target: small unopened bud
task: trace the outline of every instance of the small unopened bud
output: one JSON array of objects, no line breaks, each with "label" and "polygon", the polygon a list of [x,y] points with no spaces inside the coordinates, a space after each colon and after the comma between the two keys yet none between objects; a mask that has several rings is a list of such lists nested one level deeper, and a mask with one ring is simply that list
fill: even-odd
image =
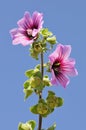
[{"label": "small unopened bud", "polygon": [[57,98],[54,96],[52,96],[48,98],[47,101],[48,106],[53,109],[54,108],[56,107],[57,103]]},{"label": "small unopened bud", "polygon": [[54,44],[56,43],[56,37],[54,36],[52,37],[48,37],[47,40],[49,43]]},{"label": "small unopened bud", "polygon": [[23,124],[21,124],[21,128],[24,130],[32,130],[31,125],[27,123]]},{"label": "small unopened bud", "polygon": [[37,107],[37,110],[39,114],[43,114],[42,115],[47,113],[48,112],[48,108],[46,104],[40,103],[39,103]]},{"label": "small unopened bud", "polygon": [[39,53],[42,51],[42,46],[39,44],[35,44],[34,46],[34,50]]},{"label": "small unopened bud", "polygon": [[32,77],[30,80],[30,84],[32,88],[35,88],[40,86],[42,82],[42,80],[38,77]]}]

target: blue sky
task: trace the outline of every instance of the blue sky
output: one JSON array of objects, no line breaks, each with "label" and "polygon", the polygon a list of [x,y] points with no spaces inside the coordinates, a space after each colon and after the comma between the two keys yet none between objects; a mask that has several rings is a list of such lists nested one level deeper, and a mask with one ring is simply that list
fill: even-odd
[{"label": "blue sky", "polygon": [[[25,122],[28,120],[33,119],[37,121],[38,121],[38,116],[34,115],[29,111],[29,107],[38,101],[34,94],[25,102],[24,101],[23,87],[23,83],[26,79],[24,72],[28,69],[32,68],[39,62],[37,62],[29,56],[28,46],[26,47],[20,46],[22,45],[14,46],[12,44],[12,40],[9,33],[9,30],[15,27],[17,27],[17,21],[21,18],[22,18],[25,11],[33,12],[36,10],[43,13],[44,15],[44,27],[47,27],[56,35],[57,39],[60,43],[67,44],[71,44],[72,48],[72,52],[71,57],[74,57],[76,60],[76,67],[78,70],[79,74],[76,78],[71,78],[71,81],[67,88],[65,89],[60,86],[58,87],[52,87],[51,90],[55,91],[57,95],[63,97],[64,99],[64,103],[63,107],[57,109],[50,115],[45,119],[43,119],[43,124],[44,128],[46,128],[51,125],[55,122],[57,123],[57,127],[56,130],[77,130],[86,129],[86,100],[85,102],[86,96],[86,67],[86,49],[86,1],[84,0],[71,0],[73,1],[67,0],[20,0],[22,1],[18,0],[13,1],[11,0],[5,1],[7,0],[1,0],[0,3],[0,129],[7,130],[16,130],[19,122]],[[47,90],[43,92],[44,97],[47,93]],[[44,60],[47,61],[47,55]]]}]

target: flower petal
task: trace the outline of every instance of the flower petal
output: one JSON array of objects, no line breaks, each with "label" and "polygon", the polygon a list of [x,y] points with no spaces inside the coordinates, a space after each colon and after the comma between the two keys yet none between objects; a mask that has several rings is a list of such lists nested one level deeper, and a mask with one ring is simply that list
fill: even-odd
[{"label": "flower petal", "polygon": [[70,82],[69,78],[65,75],[61,73],[61,75],[60,73],[57,77],[58,82],[59,82],[65,89],[66,87],[69,83]]},{"label": "flower petal", "polygon": [[65,67],[61,72],[69,76],[74,76],[78,75],[78,74],[77,70],[73,67],[74,68],[69,68]]},{"label": "flower petal", "polygon": [[27,37],[26,37],[22,35],[23,36],[17,36],[13,41],[13,45],[22,44],[24,46],[26,46],[33,43],[33,40],[28,40]]},{"label": "flower petal", "polygon": [[67,45],[63,46],[63,48],[62,55],[63,59],[67,59],[70,55],[71,51],[71,46],[70,45]]},{"label": "flower petal", "polygon": [[23,30],[18,29],[14,29],[10,31],[11,35],[13,39],[13,45],[22,44],[24,46],[25,46],[32,43],[34,41],[32,40],[31,40],[27,37],[25,35]]},{"label": "flower petal", "polygon": [[74,76],[78,75],[77,69],[73,68],[75,67],[69,68],[70,67],[65,67],[61,72],[69,76]]},{"label": "flower petal", "polygon": [[19,27],[25,30],[28,28],[27,23],[26,25],[25,21],[23,17],[22,19],[20,19],[17,23]]},{"label": "flower petal", "polygon": [[74,59],[70,59],[68,60],[63,62],[61,66],[61,72],[64,73],[69,76],[74,76],[78,75],[77,69],[76,71],[74,64],[75,66],[75,60]]},{"label": "flower petal", "polygon": [[49,59],[51,64],[52,65],[58,57],[58,55],[55,50],[53,53],[49,55]]},{"label": "flower petal", "polygon": [[18,30],[19,29],[15,28],[11,30],[10,29],[10,33],[13,40],[14,39],[16,34],[17,34]]},{"label": "flower petal", "polygon": [[51,84],[54,84],[52,85],[57,84],[58,86],[57,79],[56,78],[53,70],[51,70],[52,73]]},{"label": "flower petal", "polygon": [[58,54],[58,59],[63,60],[61,59],[66,59],[70,56],[71,50],[71,46],[69,45],[65,45],[65,46],[61,44],[59,44],[56,49],[55,52],[55,54]]},{"label": "flower petal", "polygon": [[33,23],[34,22],[31,17],[29,12],[27,10],[24,15],[25,21],[26,25],[27,23],[28,29],[32,29]]},{"label": "flower petal", "polygon": [[37,29],[42,28],[43,20],[42,22],[43,16],[43,14],[36,11],[33,13],[32,20],[33,18],[33,26],[38,27],[35,29],[39,28]]}]

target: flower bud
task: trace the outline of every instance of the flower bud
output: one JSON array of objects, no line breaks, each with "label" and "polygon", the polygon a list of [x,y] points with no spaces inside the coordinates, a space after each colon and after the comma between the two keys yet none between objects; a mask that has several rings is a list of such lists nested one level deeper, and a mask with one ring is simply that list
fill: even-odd
[{"label": "flower bud", "polygon": [[53,35],[52,32],[49,31],[48,28],[44,28],[40,30],[42,31],[41,32],[42,36],[46,38]]},{"label": "flower bud", "polygon": [[22,130],[32,130],[31,125],[28,123],[24,123],[26,124],[21,124],[21,126]]},{"label": "flower bud", "polygon": [[35,44],[34,46],[34,50],[38,53],[40,53],[42,50],[42,46],[39,44]]},{"label": "flower bud", "polygon": [[42,80],[38,77],[32,77],[30,80],[30,84],[32,88],[35,88],[40,86],[42,82]]},{"label": "flower bud", "polygon": [[50,82],[49,78],[45,78],[44,76],[43,81],[45,86],[51,86],[51,82]]},{"label": "flower bud", "polygon": [[47,102],[48,106],[52,109],[56,107],[57,103],[57,98],[55,96],[51,96],[47,98]]},{"label": "flower bud", "polygon": [[50,37],[48,37],[47,40],[49,43],[54,44],[56,43],[56,37],[54,36]]},{"label": "flower bud", "polygon": [[39,103],[37,107],[37,110],[39,114],[43,114],[42,115],[47,113],[48,112],[48,108],[46,104],[42,103]]}]

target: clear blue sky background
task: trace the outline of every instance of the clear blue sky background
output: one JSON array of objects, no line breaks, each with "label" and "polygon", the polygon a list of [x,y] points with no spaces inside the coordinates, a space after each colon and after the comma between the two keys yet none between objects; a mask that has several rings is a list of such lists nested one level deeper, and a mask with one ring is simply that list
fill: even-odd
[{"label": "clear blue sky background", "polygon": [[[86,67],[86,12],[86,1],[84,0],[6,0],[0,0],[0,129],[3,130],[17,130],[18,123],[21,121],[24,122],[31,119],[38,121],[38,116],[34,115],[29,111],[29,107],[38,101],[34,94],[25,102],[24,101],[23,87],[23,83],[26,79],[24,72],[28,69],[32,68],[39,62],[37,62],[29,56],[28,46],[26,47],[20,46],[22,45],[14,46],[12,44],[12,40],[9,33],[9,30],[15,27],[17,27],[17,24],[16,24],[19,19],[23,17],[23,15],[26,10],[31,12],[31,13],[36,10],[44,13],[44,27],[48,27],[57,37],[58,41],[64,44],[71,44],[72,48],[72,52],[71,57],[74,57],[76,60],[76,67],[78,70],[79,74],[76,78],[71,78],[71,81],[67,88],[65,89],[60,86],[58,87],[52,87],[51,90],[55,91],[58,96],[62,96],[64,99],[64,106],[55,110],[54,112],[45,119],[43,120],[43,124],[44,128],[46,128],[51,125],[55,122],[57,123],[57,127],[56,130],[85,130],[86,128]],[[48,93],[44,91],[44,96]],[[47,55],[44,60],[47,61]]]}]

